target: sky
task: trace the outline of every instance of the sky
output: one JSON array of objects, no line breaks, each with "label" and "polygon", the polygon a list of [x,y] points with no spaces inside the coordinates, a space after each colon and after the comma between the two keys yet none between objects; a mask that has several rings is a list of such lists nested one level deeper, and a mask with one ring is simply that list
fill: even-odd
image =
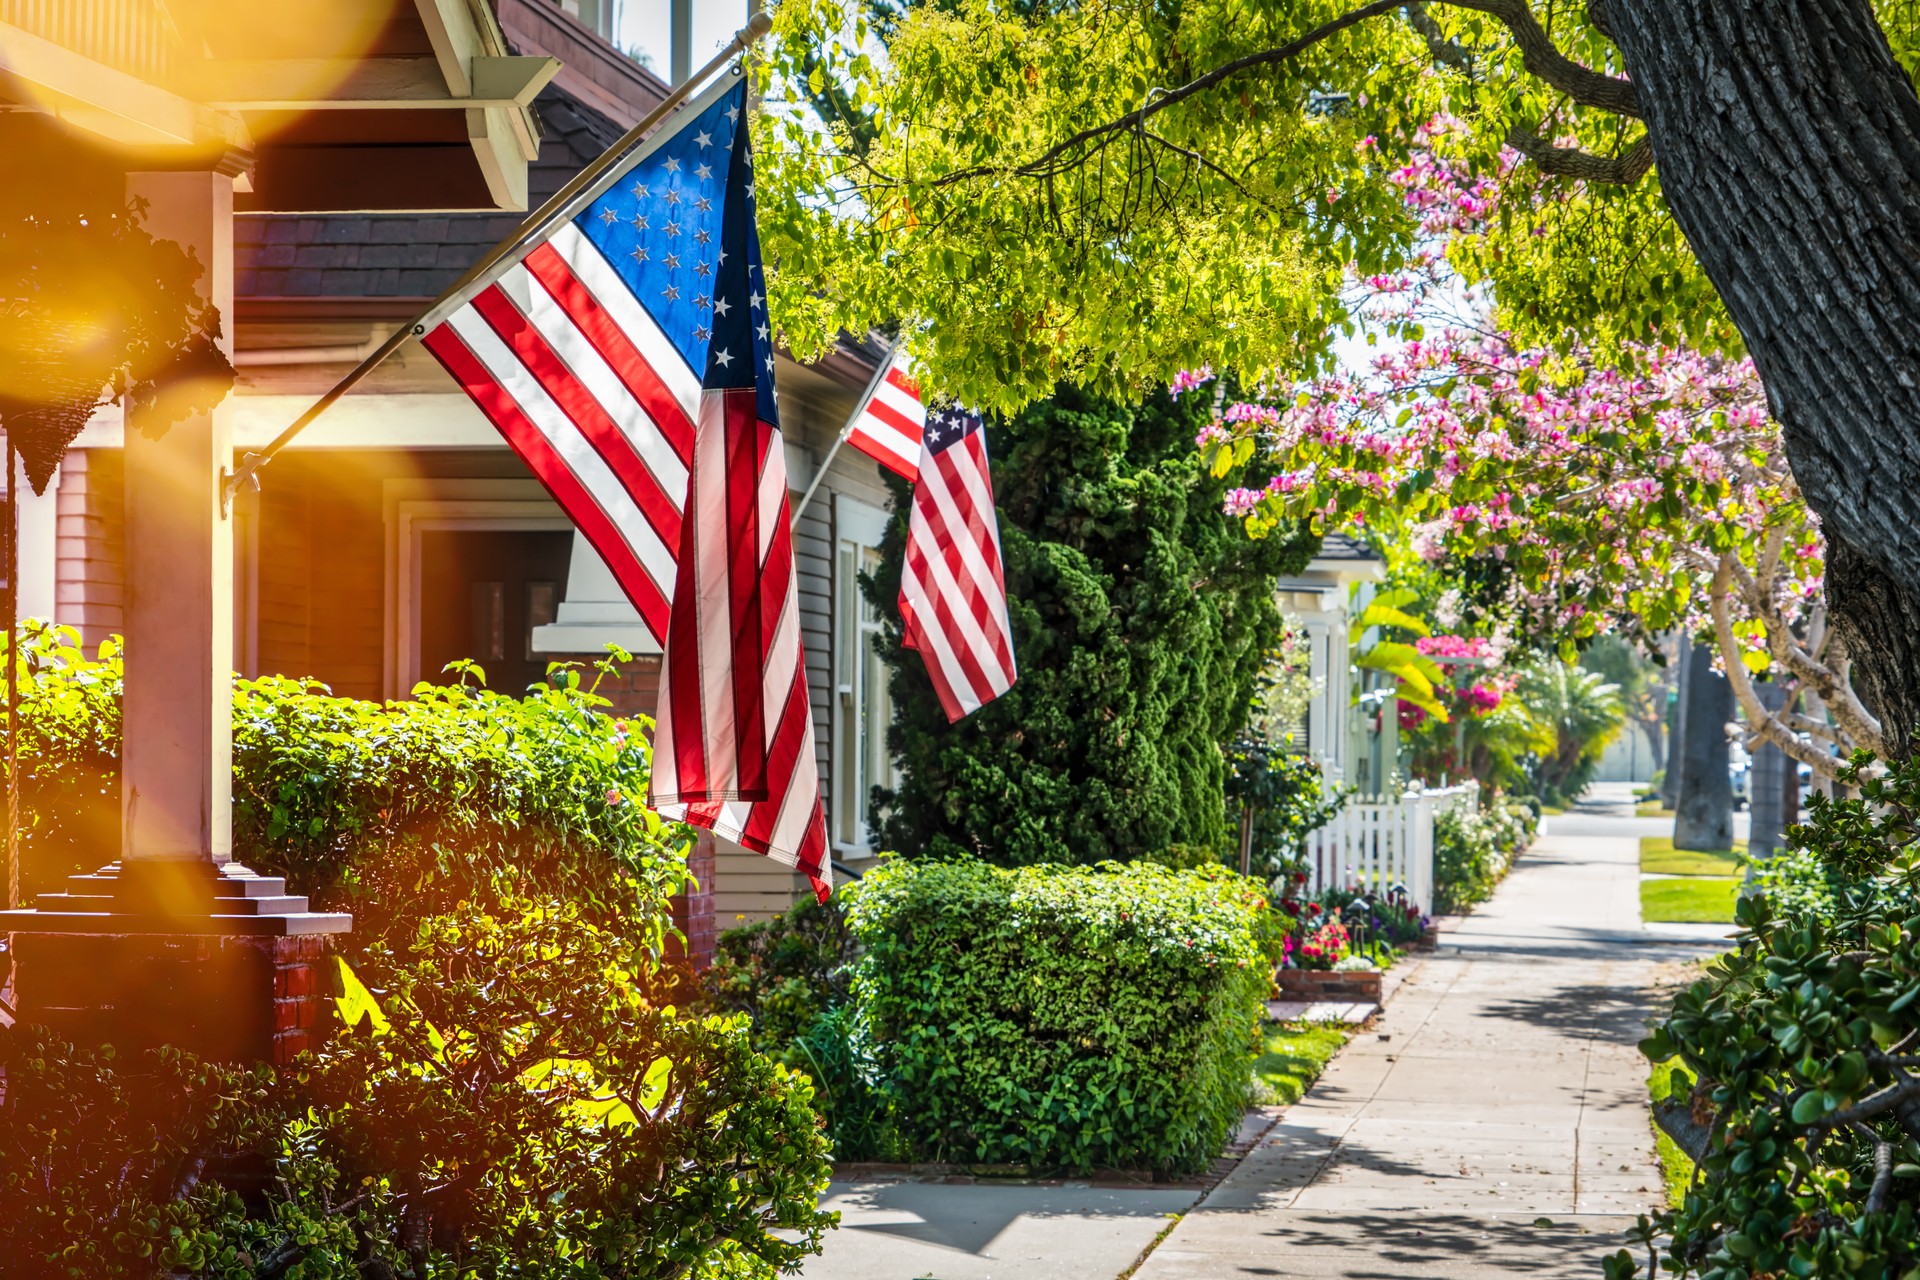
[{"label": "sky", "polygon": [[[652,69],[665,78],[670,71],[669,0],[619,0],[618,19],[618,40],[623,50],[646,55]],[[717,52],[748,19],[748,0],[690,0],[692,9],[691,69],[696,70]]]}]

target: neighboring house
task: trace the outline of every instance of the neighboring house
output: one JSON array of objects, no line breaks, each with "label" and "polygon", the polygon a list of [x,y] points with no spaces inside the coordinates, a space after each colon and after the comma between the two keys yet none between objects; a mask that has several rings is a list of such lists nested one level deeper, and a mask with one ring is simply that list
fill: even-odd
[{"label": "neighboring house", "polygon": [[1376,583],[1384,579],[1385,565],[1381,557],[1357,539],[1339,533],[1327,535],[1320,551],[1302,571],[1279,581],[1276,600],[1283,613],[1301,623],[1307,633],[1314,693],[1300,724],[1293,732],[1293,749],[1319,761],[1329,781],[1349,783],[1373,795],[1394,771],[1396,746],[1382,747],[1379,733],[1365,729],[1367,704],[1356,705],[1356,697],[1365,697],[1356,682],[1372,674],[1356,671],[1350,660],[1355,585]]},{"label": "neighboring house", "polygon": [[[495,690],[518,691],[543,674],[549,661],[600,658],[611,641],[634,655],[612,697],[622,713],[652,712],[660,654],[602,564],[542,487],[429,354],[410,344],[271,462],[236,507],[235,656],[241,673],[313,676],[344,696],[397,699],[459,657],[477,659]],[[519,222],[518,214],[243,215],[235,230],[236,452],[260,447]],[[859,597],[856,574],[876,562],[889,499],[877,465],[841,449],[798,527],[796,549],[810,690],[835,857],[867,857],[866,795],[888,766],[881,738],[891,713],[872,647],[878,624]],[[89,644],[121,629],[120,416],[110,408],[91,422],[45,500],[23,502],[25,609],[81,628]],[[535,206],[665,97],[668,86],[571,13],[598,21],[596,4],[497,0],[498,23],[514,53],[558,56],[564,68],[534,102],[543,134],[526,182]],[[804,491],[876,364],[875,351],[855,343],[807,368],[782,357],[776,372],[792,485]],[[705,839],[695,864],[702,886],[680,913],[696,954],[709,954],[715,930],[779,913],[807,890],[780,864]]]}]

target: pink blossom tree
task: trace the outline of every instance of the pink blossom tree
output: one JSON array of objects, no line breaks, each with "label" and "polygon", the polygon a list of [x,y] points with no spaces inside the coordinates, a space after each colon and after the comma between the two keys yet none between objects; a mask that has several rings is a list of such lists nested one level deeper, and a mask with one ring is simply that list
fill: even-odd
[{"label": "pink blossom tree", "polygon": [[[1257,537],[1289,520],[1313,520],[1326,529],[1365,524],[1388,527],[1425,560],[1493,560],[1507,581],[1511,603],[1536,634],[1571,656],[1580,641],[1610,629],[1649,638],[1674,629],[1711,633],[1751,732],[1831,778],[1854,746],[1885,752],[1880,723],[1856,695],[1847,653],[1830,627],[1822,587],[1825,544],[1792,474],[1753,365],[1671,347],[1627,348],[1625,361],[1604,366],[1576,341],[1560,351],[1524,347],[1486,320],[1486,301],[1465,288],[1443,252],[1427,252],[1401,273],[1358,282],[1376,353],[1368,364],[1225,402],[1196,442],[1218,474],[1258,458],[1272,473],[1264,487],[1230,492],[1227,505]],[[1435,245],[1496,215],[1500,175],[1470,179],[1440,160],[1436,144],[1396,177]],[[1768,711],[1752,684],[1764,672],[1789,685],[1786,708]],[[1438,145],[1450,126],[1442,120],[1422,132]],[[1199,390],[1205,372],[1182,378],[1182,389]]]}]

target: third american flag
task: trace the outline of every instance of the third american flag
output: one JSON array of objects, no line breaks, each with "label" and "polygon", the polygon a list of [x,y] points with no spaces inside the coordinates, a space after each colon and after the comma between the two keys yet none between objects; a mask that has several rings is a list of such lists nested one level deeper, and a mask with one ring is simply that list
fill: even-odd
[{"label": "third american flag", "polygon": [[929,411],[914,486],[899,601],[906,645],[920,652],[949,721],[956,721],[1010,689],[1016,674],[999,535],[982,422],[977,415],[952,407]]},{"label": "third american flag", "polygon": [[774,362],[756,231],[744,81],[737,76],[693,104],[586,191],[556,229],[450,301],[423,340],[546,486],[608,565],[664,649],[654,751],[653,800],[661,809],[798,867],[826,892],[826,843],[799,625],[784,453],[773,392]]}]

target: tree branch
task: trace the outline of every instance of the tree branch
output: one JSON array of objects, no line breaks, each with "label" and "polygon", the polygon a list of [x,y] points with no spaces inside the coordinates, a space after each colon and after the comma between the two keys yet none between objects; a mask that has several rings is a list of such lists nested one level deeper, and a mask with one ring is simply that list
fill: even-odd
[{"label": "tree branch", "polygon": [[1723,557],[1710,586],[1709,601],[1715,636],[1729,683],[1754,732],[1792,758],[1806,764],[1821,776],[1836,777],[1842,762],[1832,755],[1816,750],[1788,729],[1758,698],[1742,659],[1739,645],[1733,633],[1729,606],[1734,554],[1728,553]]},{"label": "tree branch", "polygon": [[1508,29],[1522,53],[1523,64],[1529,72],[1582,105],[1637,119],[1641,113],[1633,82],[1584,67],[1562,54],[1535,16],[1527,0],[1441,0],[1453,6],[1484,13],[1497,19]]},{"label": "tree branch", "polygon": [[[1405,7],[1416,28],[1434,49],[1439,30],[1419,4],[1408,5],[1405,0],[1372,0],[1282,45],[1237,58],[1177,88],[1150,96],[1137,110],[1103,124],[1078,131],[1031,161],[1012,166],[973,166],[934,179],[936,187],[982,177],[1012,175],[1035,177],[1058,173],[1076,150],[1129,131],[1141,131],[1148,118],[1243,72],[1289,60],[1354,25]],[[1583,67],[1560,52],[1525,0],[1436,0],[1489,15],[1506,27],[1521,50],[1523,64],[1530,73],[1582,105],[1636,118],[1640,115],[1636,89],[1631,82]],[[1615,160],[1625,177],[1592,176],[1588,180],[1630,183],[1643,176],[1652,161],[1651,147],[1644,138]],[[1610,162],[1550,147],[1529,135],[1533,150],[1514,141],[1515,148],[1546,167],[1534,152],[1543,150],[1568,157],[1582,157],[1604,168]],[[1436,59],[1450,62],[1456,55],[1435,50]],[[1459,49],[1439,39],[1439,48]],[[1551,162],[1570,165],[1571,158]]]},{"label": "tree branch", "polygon": [[1076,148],[1133,129],[1141,129],[1147,119],[1242,72],[1291,59],[1310,48],[1359,23],[1399,8],[1406,0],[1375,0],[1336,18],[1283,45],[1237,58],[1175,89],[1150,97],[1138,110],[1104,124],[1079,131],[1032,160],[1016,166],[977,167],[960,170],[937,179],[934,185],[946,185],[978,177],[1009,173],[1035,177],[1052,170],[1056,163]]},{"label": "tree branch", "polygon": [[1693,1113],[1693,1098],[1678,1101],[1670,1096],[1653,1105],[1653,1115],[1655,1122],[1698,1167],[1703,1165],[1711,1144],[1712,1127],[1699,1121]]},{"label": "tree branch", "polygon": [[1596,155],[1577,148],[1565,148],[1552,145],[1524,126],[1516,124],[1509,131],[1506,142],[1544,173],[1594,183],[1612,185],[1631,185],[1641,180],[1652,167],[1653,155],[1649,137],[1644,133],[1633,143],[1617,155],[1609,157]]}]

